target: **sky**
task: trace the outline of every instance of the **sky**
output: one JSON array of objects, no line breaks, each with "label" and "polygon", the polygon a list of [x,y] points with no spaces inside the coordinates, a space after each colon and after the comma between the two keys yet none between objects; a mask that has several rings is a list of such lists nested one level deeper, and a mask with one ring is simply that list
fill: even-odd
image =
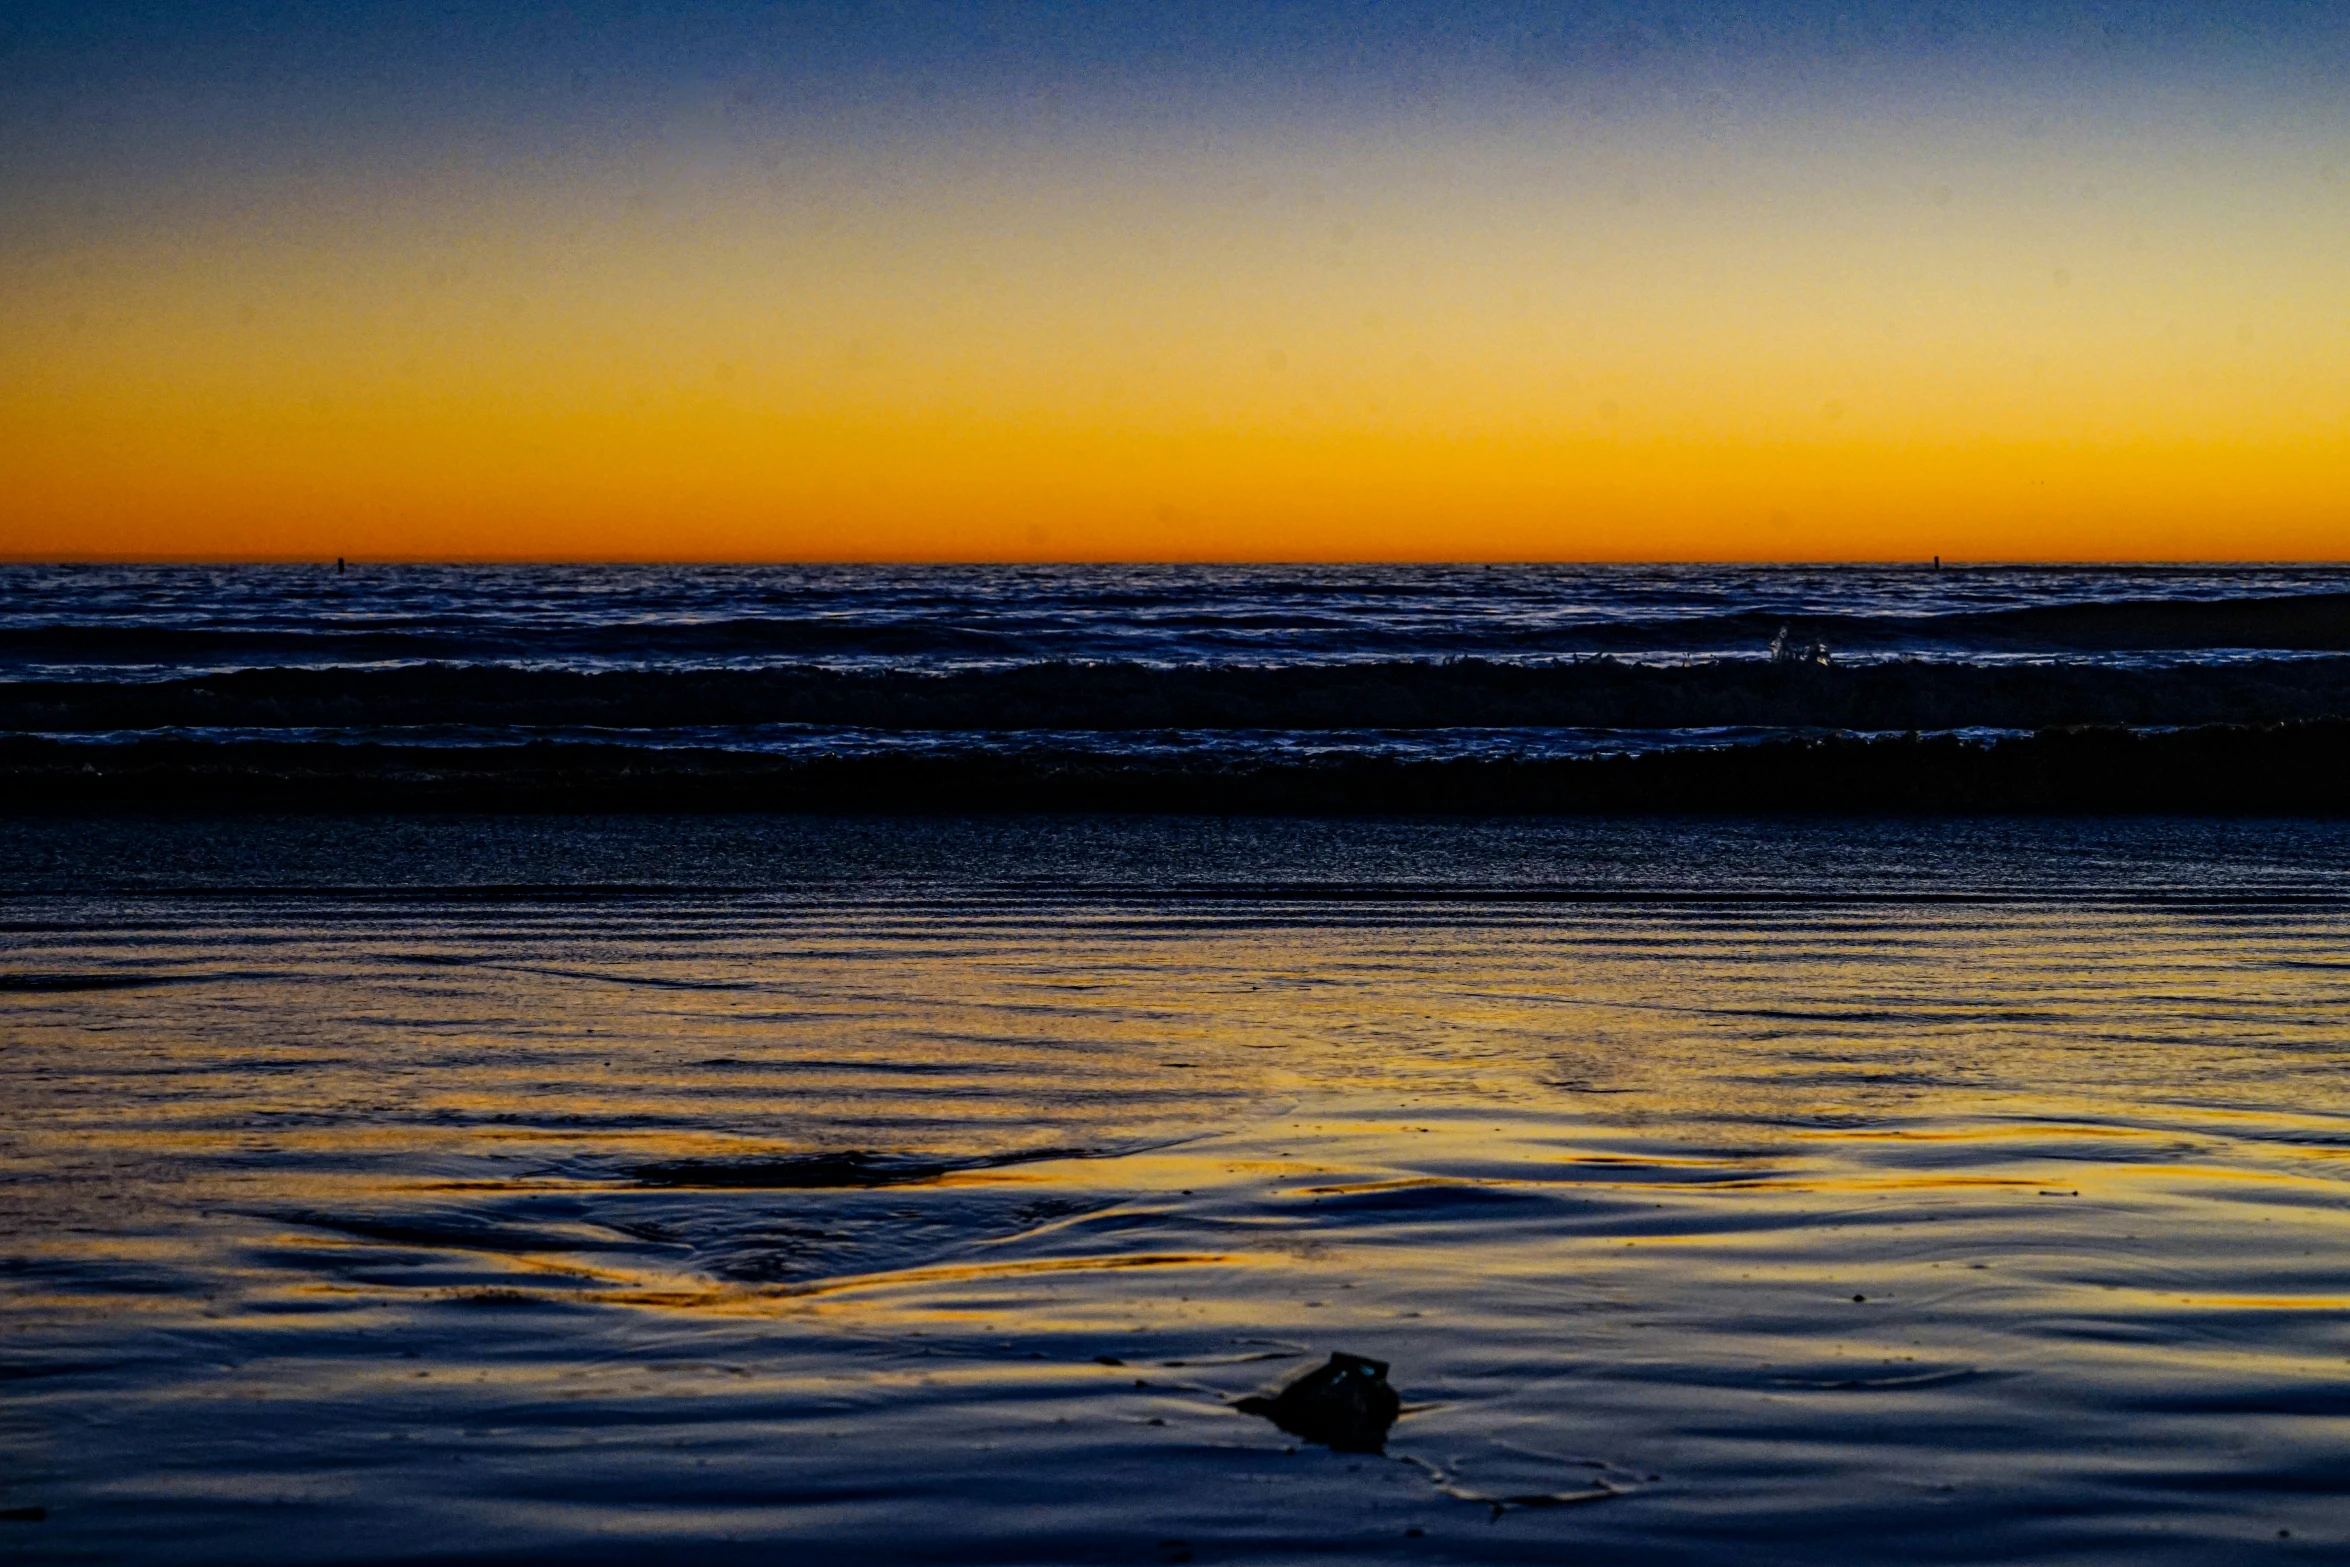
[{"label": "sky", "polygon": [[15,0],[0,23],[0,554],[21,558],[1004,560],[2344,559],[2350,545],[2350,5],[1668,0],[748,4],[675,3],[113,4]]}]

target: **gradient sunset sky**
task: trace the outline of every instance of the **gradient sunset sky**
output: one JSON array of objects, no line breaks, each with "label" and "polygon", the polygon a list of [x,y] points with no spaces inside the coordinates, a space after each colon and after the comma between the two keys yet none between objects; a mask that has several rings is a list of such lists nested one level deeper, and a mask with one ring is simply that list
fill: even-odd
[{"label": "gradient sunset sky", "polygon": [[2350,5],[2335,3],[1370,3],[364,4],[17,4],[0,27],[0,553],[20,556],[707,559],[2344,559],[2350,539]]}]

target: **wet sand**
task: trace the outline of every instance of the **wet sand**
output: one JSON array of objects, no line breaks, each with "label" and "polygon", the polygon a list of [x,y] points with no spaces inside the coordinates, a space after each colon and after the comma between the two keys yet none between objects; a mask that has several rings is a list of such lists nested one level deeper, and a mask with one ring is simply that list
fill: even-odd
[{"label": "wet sand", "polygon": [[[19,818],[0,847],[10,897],[0,983],[1,1550],[54,1561],[938,1561],[2320,1561],[2343,1552],[2350,1378],[2348,828],[2302,820],[1408,821],[386,818]],[[1337,1351],[1385,1360],[1404,1407],[1381,1455],[1330,1452],[1235,1408]]]}]

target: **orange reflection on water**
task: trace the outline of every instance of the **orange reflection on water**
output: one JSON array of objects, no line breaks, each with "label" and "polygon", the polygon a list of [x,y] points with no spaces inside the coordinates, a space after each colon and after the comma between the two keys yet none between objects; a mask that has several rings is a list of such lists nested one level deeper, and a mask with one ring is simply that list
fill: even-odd
[{"label": "orange reflection on water", "polygon": [[[2339,1456],[2307,1402],[2338,1386],[2349,1298],[2340,1171],[2350,1144],[2350,973],[2324,962],[2350,935],[2350,913],[2326,903],[2210,911],[2034,899],[1864,907],[1827,898],[1751,908],[1382,902],[1374,912],[1276,900],[1051,903],[1026,892],[923,904],[646,899],[587,910],[516,895],[394,910],[322,899],[227,917],[167,904],[17,932],[12,962],[45,972],[176,971],[170,987],[1,994],[13,1164],[37,1174],[0,1194],[22,1271],[0,1285],[29,1339],[148,1330],[221,1347],[221,1399],[265,1386],[324,1427],[400,1394],[511,1458],[564,1427],[722,1430],[760,1465],[801,1463],[835,1440],[902,1476],[944,1451],[1003,1452],[960,1496],[980,1510],[1015,1471],[1091,1474],[1070,1451],[1294,1456],[1228,1403],[1333,1347],[1388,1359],[1412,1404],[1396,1446],[1416,1454],[1590,1453],[1660,1486],[1645,1527],[1677,1541],[1673,1495],[1735,1495],[1767,1471],[1773,1496],[1816,1513],[1945,1473],[2018,1518],[2161,1490],[2163,1453],[2194,1452],[2245,1482],[2198,1505],[2213,1539],[2253,1518],[2244,1502]],[[71,1395],[102,1414],[186,1392],[163,1370]],[[1522,1492],[1569,1491],[1551,1459]]]}]

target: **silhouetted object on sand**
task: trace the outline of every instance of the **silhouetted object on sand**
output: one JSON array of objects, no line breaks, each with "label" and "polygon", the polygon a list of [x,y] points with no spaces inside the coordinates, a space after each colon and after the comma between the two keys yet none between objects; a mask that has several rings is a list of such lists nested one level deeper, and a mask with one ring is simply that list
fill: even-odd
[{"label": "silhouetted object on sand", "polygon": [[1270,1397],[1250,1395],[1234,1405],[1242,1412],[1263,1416],[1292,1434],[1342,1452],[1379,1453],[1400,1409],[1400,1398],[1386,1380],[1387,1363],[1336,1351],[1324,1365],[1301,1376]]}]

